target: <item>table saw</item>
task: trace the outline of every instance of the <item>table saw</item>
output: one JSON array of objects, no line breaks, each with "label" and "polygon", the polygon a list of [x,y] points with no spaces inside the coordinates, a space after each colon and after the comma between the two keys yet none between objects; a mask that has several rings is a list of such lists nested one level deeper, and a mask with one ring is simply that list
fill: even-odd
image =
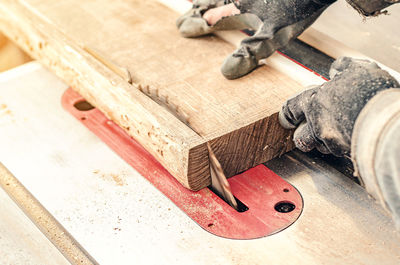
[{"label": "table saw", "polygon": [[[177,182],[148,152],[135,142],[118,126],[91,105],[77,107],[75,103],[84,102],[83,98],[39,62],[32,62],[0,74],[0,153],[2,184],[1,190],[3,219],[0,223],[0,260],[6,264],[66,264],[70,262],[78,264],[262,264],[335,264],[340,263],[371,264],[397,264],[400,260],[400,237],[390,217],[351,177],[349,163],[314,154],[304,154],[295,150],[238,174],[229,179],[236,195],[243,193],[241,178],[249,187],[258,173],[266,186],[259,184],[255,194],[242,195],[239,200],[249,205],[250,211],[260,210],[263,214],[278,202],[291,201],[296,207],[284,214],[273,208],[263,227],[269,227],[274,216],[292,215],[276,228],[262,230],[249,219],[248,223],[237,222],[244,214],[236,213],[224,202],[204,188],[199,191],[190,191]],[[323,82],[330,62],[339,55],[363,56],[337,42],[332,49],[332,40],[323,41],[326,35],[310,32],[266,61],[268,65],[288,72],[303,85]],[[263,197],[275,184],[281,195],[293,197]],[[221,36],[229,41],[237,42],[237,35],[226,34]],[[253,205],[248,199],[251,195],[257,203]],[[278,179],[269,186],[268,180]],[[238,234],[228,234],[233,231],[243,231]],[[397,77],[396,71],[387,68]],[[302,51],[309,56],[299,56]]]}]

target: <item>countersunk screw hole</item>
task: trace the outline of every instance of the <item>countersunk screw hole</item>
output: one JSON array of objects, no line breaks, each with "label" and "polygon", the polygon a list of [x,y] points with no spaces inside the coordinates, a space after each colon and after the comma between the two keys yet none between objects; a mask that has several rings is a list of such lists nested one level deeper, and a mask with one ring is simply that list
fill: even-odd
[{"label": "countersunk screw hole", "polygon": [[94,109],[94,106],[93,106],[88,102],[84,100],[80,101],[79,101],[74,104],[74,106],[77,110],[82,111],[88,111]]},{"label": "countersunk screw hole", "polygon": [[281,201],[276,204],[274,208],[277,212],[284,213],[288,213],[294,210],[296,207],[293,203],[286,201]]},{"label": "countersunk screw hole", "polygon": [[287,192],[285,193],[289,192],[289,189],[285,188],[284,190],[283,188],[283,192]]}]

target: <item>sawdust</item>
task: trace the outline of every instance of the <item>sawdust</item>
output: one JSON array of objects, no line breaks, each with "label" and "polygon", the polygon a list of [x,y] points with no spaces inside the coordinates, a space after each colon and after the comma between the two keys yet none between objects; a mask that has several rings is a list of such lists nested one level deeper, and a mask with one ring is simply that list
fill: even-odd
[{"label": "sawdust", "polygon": [[111,175],[113,179],[116,183],[118,186],[124,186],[125,184],[125,183],[121,178],[120,176],[112,174],[113,175]]},{"label": "sawdust", "polygon": [[11,115],[13,114],[11,110],[10,110],[6,104],[0,104],[0,114],[3,115]]},{"label": "sawdust", "polygon": [[125,180],[124,179],[125,175],[124,174],[106,173],[100,173],[100,170],[93,170],[93,173],[96,174],[100,174],[100,176],[103,180],[110,181],[114,183],[118,186],[126,186],[127,184]]}]

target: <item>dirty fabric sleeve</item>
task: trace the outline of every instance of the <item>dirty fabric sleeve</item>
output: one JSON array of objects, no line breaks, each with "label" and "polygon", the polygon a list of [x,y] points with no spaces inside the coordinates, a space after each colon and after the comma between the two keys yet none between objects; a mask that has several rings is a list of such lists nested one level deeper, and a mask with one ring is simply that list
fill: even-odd
[{"label": "dirty fabric sleeve", "polygon": [[[295,10],[296,15],[299,20],[305,19],[303,18],[299,18],[303,15],[306,17],[315,12],[314,8],[318,6],[321,7],[331,4],[337,0],[311,0],[307,1],[307,5],[301,4],[306,1],[298,0],[256,0],[258,1],[250,0],[225,0],[234,2],[241,11],[241,13],[249,12],[250,13],[262,13],[265,15],[262,17],[267,17],[268,13],[269,6],[280,5],[288,9]],[[365,16],[375,16],[384,13],[383,10],[391,5],[396,3],[400,3],[400,0],[345,0],[361,14]],[[290,16],[286,18],[291,21],[292,19]]]},{"label": "dirty fabric sleeve", "polygon": [[324,8],[335,2],[336,0],[262,0],[239,0],[234,2],[242,14],[245,13],[250,13],[255,14],[265,23],[273,26],[275,31],[283,27],[303,20],[309,17],[323,8]]},{"label": "dirty fabric sleeve", "polygon": [[352,157],[356,169],[356,173],[359,177],[361,182],[370,194],[388,210],[392,213],[399,229],[400,227],[400,125],[400,89],[390,89],[381,92],[371,99],[357,118],[352,138]]},{"label": "dirty fabric sleeve", "polygon": [[400,2],[400,0],[346,0],[347,2],[361,14],[365,16],[375,16],[384,13],[382,10],[393,4],[398,3]]}]

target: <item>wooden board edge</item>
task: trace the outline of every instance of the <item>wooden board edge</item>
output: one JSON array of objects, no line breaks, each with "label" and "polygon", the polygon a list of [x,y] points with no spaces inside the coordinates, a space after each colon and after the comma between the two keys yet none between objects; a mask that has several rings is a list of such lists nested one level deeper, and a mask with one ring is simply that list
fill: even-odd
[{"label": "wooden board edge", "polygon": [[82,49],[70,40],[46,20],[30,10],[20,1],[5,1],[0,2],[0,29],[5,35],[16,43],[32,57],[38,60],[51,70],[93,105],[99,109],[109,118],[123,128],[128,134],[136,139],[180,182],[186,187],[190,188],[187,178],[189,149],[204,142],[204,140],[192,130],[166,110],[153,101]]},{"label": "wooden board edge", "polygon": [[[239,173],[287,153],[294,148],[294,144],[292,140],[293,130],[287,130],[280,126],[278,119],[278,113],[275,113],[270,116],[257,121],[234,131],[211,140],[209,142],[218,159],[222,166],[227,177],[231,177]],[[198,190],[210,185],[211,181],[209,173],[208,154],[207,148],[205,143],[190,149],[189,154],[188,177],[190,190]]]},{"label": "wooden board edge", "polygon": [[[208,153],[204,143],[209,140],[228,177],[267,161],[292,149],[291,132],[286,131],[279,126],[276,113],[270,116],[223,135],[214,134],[212,138],[205,139],[197,134],[171,114],[102,64],[91,55],[71,41],[43,18],[32,12],[19,1],[6,1],[0,4],[0,15],[3,9],[4,14],[0,18],[0,30],[3,26],[3,31],[33,57],[38,59],[70,85],[90,102],[137,140],[184,186],[193,190],[198,190],[210,184]],[[128,109],[120,106],[129,105],[133,100],[136,110]],[[106,92],[101,99],[97,96],[99,88]],[[141,113],[140,117],[129,115],[130,112],[135,113]],[[105,98],[113,98],[112,104],[106,102]],[[48,59],[57,57],[57,61]],[[134,96],[126,94],[131,91]],[[235,137],[242,140],[233,141]],[[277,144],[275,148],[270,147]]]}]

